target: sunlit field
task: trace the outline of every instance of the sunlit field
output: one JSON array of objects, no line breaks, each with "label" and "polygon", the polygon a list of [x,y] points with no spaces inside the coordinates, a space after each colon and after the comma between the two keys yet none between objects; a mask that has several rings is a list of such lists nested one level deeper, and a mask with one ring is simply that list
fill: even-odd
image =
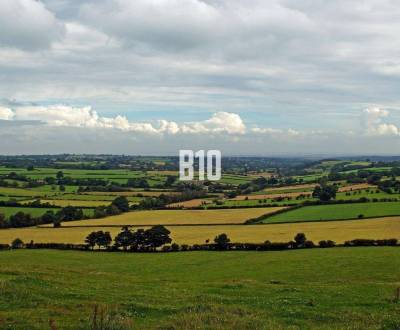
[{"label": "sunlit field", "polygon": [[[176,243],[183,244],[203,244],[207,240],[212,241],[218,234],[225,233],[229,236],[232,242],[248,242],[261,243],[267,240],[276,242],[281,241],[290,241],[297,233],[302,232],[306,234],[308,238],[312,240],[316,243],[321,240],[329,239],[339,243],[349,240],[360,238],[379,239],[397,238],[400,237],[400,217],[342,221],[313,222],[265,225],[223,225],[173,226],[167,227],[171,232],[171,236]],[[6,229],[0,230],[0,243],[9,243],[17,237],[26,242],[48,242],[71,243],[82,244],[86,236],[91,232],[97,230],[104,230],[109,231],[114,236],[120,231],[120,227],[100,227],[73,227],[57,228],[45,227],[39,228],[35,227],[15,229]]]}]

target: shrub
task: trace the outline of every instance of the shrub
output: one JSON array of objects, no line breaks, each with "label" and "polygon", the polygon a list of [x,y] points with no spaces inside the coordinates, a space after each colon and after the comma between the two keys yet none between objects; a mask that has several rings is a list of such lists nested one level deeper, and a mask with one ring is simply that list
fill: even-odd
[{"label": "shrub", "polygon": [[21,239],[17,238],[13,240],[11,244],[12,249],[17,249],[22,248],[24,247],[24,243]]},{"label": "shrub", "polygon": [[306,242],[306,240],[307,242],[306,237],[304,233],[299,233],[295,236],[294,240],[295,240],[296,247],[299,248],[305,247]]},{"label": "shrub", "polygon": [[9,244],[0,244],[0,250],[7,250],[11,247],[10,246]]},{"label": "shrub", "polygon": [[216,248],[220,250],[224,250],[228,249],[230,241],[230,240],[226,234],[224,233],[221,234],[215,237],[214,241],[216,245]]},{"label": "shrub", "polygon": [[315,243],[314,245],[313,241],[308,240],[304,243],[304,247],[307,248],[313,248],[315,247]]},{"label": "shrub", "polygon": [[179,251],[180,246],[178,246],[180,245],[176,243],[172,243],[171,246],[171,250],[174,251]]},{"label": "shrub", "polygon": [[324,248],[328,248],[333,247],[337,244],[334,241],[330,240],[323,240],[319,242],[319,247]]}]

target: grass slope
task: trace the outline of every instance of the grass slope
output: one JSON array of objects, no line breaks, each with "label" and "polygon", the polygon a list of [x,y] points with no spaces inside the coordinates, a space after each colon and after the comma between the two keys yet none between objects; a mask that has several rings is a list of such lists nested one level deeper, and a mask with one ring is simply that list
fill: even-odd
[{"label": "grass slope", "polygon": [[400,325],[400,304],[393,303],[394,292],[400,281],[398,248],[336,248],[325,250],[307,250],[276,252],[230,252],[212,253],[202,252],[161,254],[97,253],[67,251],[25,250],[0,252],[0,328],[15,329],[49,329],[49,319],[53,319],[57,329],[90,329],[89,318],[96,303],[114,312],[114,318],[126,327],[114,327],[120,329],[306,329],[397,329]]},{"label": "grass slope", "polygon": [[267,223],[298,222],[307,221],[336,220],[345,219],[355,219],[361,214],[365,217],[370,217],[387,216],[400,215],[400,203],[394,202],[378,202],[376,203],[365,203],[343,204],[326,205],[308,206],[297,209],[272,216],[262,222]]}]

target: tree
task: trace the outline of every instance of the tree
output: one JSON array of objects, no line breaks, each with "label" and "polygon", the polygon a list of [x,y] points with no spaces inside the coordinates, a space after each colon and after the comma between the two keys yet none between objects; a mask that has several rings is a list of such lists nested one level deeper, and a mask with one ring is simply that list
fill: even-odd
[{"label": "tree", "polygon": [[14,250],[15,249],[23,248],[24,244],[24,243],[21,239],[17,238],[12,241],[11,246]]},{"label": "tree", "polygon": [[94,217],[97,218],[102,218],[106,216],[107,216],[107,211],[105,207],[103,206],[98,206],[100,207],[96,207],[94,211]]},{"label": "tree", "polygon": [[98,231],[97,233],[96,242],[100,250],[101,247],[108,248],[112,241],[112,240],[111,236],[109,232]]},{"label": "tree", "polygon": [[0,213],[0,228],[6,228],[8,225],[8,221],[7,223],[6,218],[4,214]]},{"label": "tree", "polygon": [[62,171],[58,171],[56,175],[57,180],[58,179],[62,179],[64,177],[64,173]]},{"label": "tree", "polygon": [[57,218],[53,211],[50,210],[43,214],[41,218],[42,223],[46,224],[53,223]]},{"label": "tree", "polygon": [[116,206],[113,204],[111,204],[106,207],[106,211],[107,215],[117,215],[121,213],[120,209]]},{"label": "tree", "polygon": [[60,228],[61,226],[61,220],[57,218],[54,218],[53,223],[53,227],[56,228]]},{"label": "tree", "polygon": [[122,229],[122,231],[115,237],[114,242],[115,240],[115,245],[117,248],[122,247],[125,252],[128,248],[128,247],[132,245],[134,236],[131,230],[126,226],[125,225]]},{"label": "tree", "polygon": [[27,171],[33,171],[34,170],[34,166],[32,165],[28,165],[27,167]]},{"label": "tree", "polygon": [[230,239],[228,238],[227,234],[223,233],[215,237],[214,241],[216,245],[217,249],[222,250],[224,250],[228,249],[229,243],[230,243]]},{"label": "tree", "polygon": [[26,214],[22,212],[18,212],[14,215],[10,216],[9,220],[10,226],[15,228],[19,227],[23,227],[32,226],[36,224],[34,219],[32,218],[30,214]]},{"label": "tree", "polygon": [[94,231],[95,232],[92,232],[86,237],[85,242],[87,244],[93,249],[95,245],[98,245],[99,249],[102,247],[108,248],[112,241],[112,240],[111,236],[109,232],[97,231],[98,232]]},{"label": "tree", "polygon": [[307,240],[305,234],[303,233],[299,233],[295,236],[294,240],[295,240],[296,247],[300,248],[305,246],[306,240]]},{"label": "tree", "polygon": [[176,176],[168,175],[166,181],[164,185],[165,187],[169,187],[173,185],[177,179],[177,177]]},{"label": "tree", "polygon": [[93,249],[96,244],[97,238],[97,232],[91,232],[85,239],[85,243],[89,245],[92,249],[93,251]]},{"label": "tree", "polygon": [[59,188],[60,191],[63,192],[66,190],[65,186],[64,185],[60,185]]},{"label": "tree", "polygon": [[131,246],[131,249],[136,251],[145,246],[146,242],[146,231],[143,229],[138,229],[138,230],[132,233],[133,234]]},{"label": "tree", "polygon": [[315,187],[312,196],[315,198],[317,198],[322,201],[330,201],[328,200],[333,199],[336,197],[337,187],[336,185],[329,185],[323,184]]},{"label": "tree", "polygon": [[171,233],[168,229],[161,225],[156,225],[145,231],[145,233],[146,245],[151,248],[156,249],[156,248],[169,243],[172,241],[169,235]]},{"label": "tree", "polygon": [[122,196],[119,196],[113,200],[112,205],[116,206],[121,212],[126,212],[130,210],[129,202],[126,197]]},{"label": "tree", "polygon": [[80,220],[83,219],[84,215],[82,209],[77,208],[72,206],[67,206],[63,208],[57,213],[57,217],[62,221]]}]

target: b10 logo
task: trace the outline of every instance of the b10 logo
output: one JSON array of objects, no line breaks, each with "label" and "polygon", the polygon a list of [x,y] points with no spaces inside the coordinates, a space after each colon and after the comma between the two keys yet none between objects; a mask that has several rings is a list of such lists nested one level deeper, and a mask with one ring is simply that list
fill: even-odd
[{"label": "b10 logo", "polygon": [[216,181],[221,179],[221,152],[218,150],[208,150],[206,154],[204,150],[200,150],[194,153],[192,150],[179,150],[179,176],[180,180],[185,181],[194,180],[194,162],[196,157],[199,163],[198,180],[205,180],[205,160],[207,160],[207,179],[211,181]]}]

